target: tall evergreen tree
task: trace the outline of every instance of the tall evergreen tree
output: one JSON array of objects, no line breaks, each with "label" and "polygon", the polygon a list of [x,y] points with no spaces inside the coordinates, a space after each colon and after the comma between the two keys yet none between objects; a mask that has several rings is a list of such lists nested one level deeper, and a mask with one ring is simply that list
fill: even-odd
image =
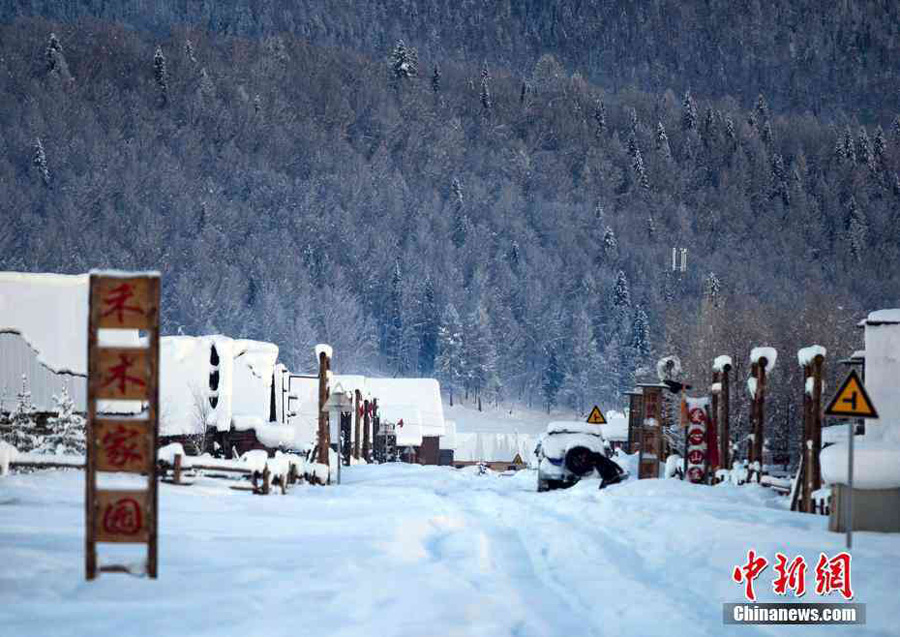
[{"label": "tall evergreen tree", "polygon": [[667,134],[664,126],[662,122],[658,122],[657,126],[655,139],[656,143],[656,149],[664,159],[671,160],[672,158],[671,150]]},{"label": "tall evergreen tree", "polygon": [[441,87],[441,76],[439,68],[436,63],[434,66],[431,82],[432,91],[436,94],[440,93]]},{"label": "tall evergreen tree", "polygon": [[555,349],[551,349],[546,360],[546,365],[542,374],[541,387],[545,405],[548,413],[556,406],[558,394],[564,378],[564,373],[560,366]]},{"label": "tall evergreen tree", "polygon": [[482,106],[485,111],[486,112],[490,111],[492,106],[489,82],[490,76],[485,62],[481,72],[481,90],[480,97]]},{"label": "tall evergreen tree", "polygon": [[153,67],[154,65],[154,78],[157,86],[159,103],[164,106],[168,103],[169,97],[168,73],[166,60],[162,50],[161,46],[157,46],[154,56]]},{"label": "tall evergreen tree", "polygon": [[458,178],[454,177],[451,182],[450,195],[450,203],[453,216],[452,222],[453,226],[452,235],[452,242],[458,248],[465,244],[468,230],[468,219],[465,212],[463,195],[461,183]]},{"label": "tall evergreen tree", "polygon": [[50,173],[47,159],[42,140],[38,137],[35,141],[33,149],[32,163],[34,164],[38,171],[44,184],[49,187],[50,183]]},{"label": "tall evergreen tree", "polygon": [[444,389],[448,392],[450,404],[452,407],[454,392],[458,391],[463,378],[464,367],[463,352],[463,328],[457,311],[452,303],[448,303],[443,313],[437,339],[437,355],[435,361],[435,372]]},{"label": "tall evergreen tree", "polygon": [[389,67],[394,78],[400,80],[414,78],[418,73],[418,55],[416,49],[412,47],[408,47],[401,38],[396,44],[389,57]]},{"label": "tall evergreen tree", "polygon": [[595,138],[600,140],[606,128],[607,123],[606,114],[606,108],[602,97],[597,97],[595,103],[593,115],[594,123]]},{"label": "tall evergreen tree", "polygon": [[689,90],[687,90],[684,95],[682,102],[682,114],[681,119],[682,129],[686,131],[696,131],[697,127],[697,109],[696,104]]}]

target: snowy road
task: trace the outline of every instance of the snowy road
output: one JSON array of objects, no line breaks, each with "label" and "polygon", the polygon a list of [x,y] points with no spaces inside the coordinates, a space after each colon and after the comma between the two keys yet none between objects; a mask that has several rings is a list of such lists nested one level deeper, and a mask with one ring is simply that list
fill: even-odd
[{"label": "snowy road", "polygon": [[[729,578],[750,547],[772,560],[776,551],[805,555],[811,571],[820,551],[830,555],[841,551],[843,536],[826,532],[826,518],[783,512],[772,493],[762,488],[698,487],[675,481],[629,482],[598,493],[595,483],[585,483],[565,492],[535,493],[532,472],[510,477],[484,476],[443,468],[391,465],[345,469],[345,484],[334,488],[297,487],[286,496],[255,497],[209,480],[187,487],[162,486],[160,580],[154,581],[108,574],[90,584],[83,581],[82,474],[76,471],[0,477],[0,634],[5,635],[380,635],[618,635],[695,634],[821,634],[823,627],[722,626],[722,602],[740,602],[742,589]],[[851,572],[858,601],[867,603],[868,623],[865,627],[828,627],[828,634],[900,634],[896,613],[900,575],[900,537],[858,533]],[[760,601],[775,601],[769,568],[756,583]],[[100,546],[101,563],[114,547]],[[802,601],[825,601],[809,594]]]}]

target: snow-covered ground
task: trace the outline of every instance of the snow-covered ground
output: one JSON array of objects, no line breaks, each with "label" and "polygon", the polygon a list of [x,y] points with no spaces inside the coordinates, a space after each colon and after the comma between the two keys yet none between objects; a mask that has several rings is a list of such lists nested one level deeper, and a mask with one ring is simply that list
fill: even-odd
[{"label": "snow-covered ground", "polygon": [[[55,471],[0,477],[0,634],[12,636],[93,635],[341,636],[362,635],[591,635],[848,634],[899,634],[897,583],[900,579],[900,539],[897,535],[855,534],[852,579],[857,601],[867,603],[867,626],[722,626],[722,602],[742,602],[742,586],[731,581],[732,568],[744,562],[749,548],[773,561],[776,551],[807,557],[807,602],[824,601],[814,594],[814,566],[820,551],[832,556],[843,549],[843,535],[826,532],[826,517],[786,512],[774,492],[760,487],[704,487],[673,480],[630,481],[599,492],[595,481],[586,481],[569,490],[537,494],[532,471],[503,476],[439,467],[384,465],[345,468],[343,485],[328,488],[297,486],[286,495],[257,496],[229,490],[226,482],[203,478],[192,486],[161,485],[160,579],[156,581],[106,573],[90,584],[83,580],[83,474],[79,471]],[[760,601],[773,601],[771,565],[755,584]],[[111,545],[100,545],[101,564],[112,552]]]}]

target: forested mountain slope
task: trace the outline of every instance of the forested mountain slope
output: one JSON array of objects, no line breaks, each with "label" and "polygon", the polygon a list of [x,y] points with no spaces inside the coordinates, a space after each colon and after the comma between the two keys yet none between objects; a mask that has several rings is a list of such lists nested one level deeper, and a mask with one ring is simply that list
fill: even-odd
[{"label": "forested mountain slope", "polygon": [[9,0],[0,7],[0,22],[29,14],[63,21],[91,16],[167,36],[173,26],[200,28],[217,35],[264,36],[288,33],[320,45],[348,47],[379,57],[400,38],[436,58],[503,67],[518,76],[527,76],[541,55],[551,52],[568,68],[613,91],[628,86],[655,92],[687,90],[714,97],[732,96],[747,103],[762,91],[778,111],[810,112],[818,116],[840,117],[842,113],[869,123],[900,110],[900,78],[895,69],[900,53],[900,3],[888,0],[821,2],[813,0],[651,0],[643,3],[630,0],[505,0],[484,2],[436,0],[331,0],[323,3],[306,0],[223,0],[196,2],[177,0],[70,0]]},{"label": "forested mountain slope", "polygon": [[[785,421],[798,375],[791,352],[816,341],[839,355],[858,345],[852,325],[867,309],[896,303],[900,212],[900,122],[879,115],[867,124],[770,108],[766,98],[707,97],[596,85],[550,54],[523,74],[523,69],[444,58],[420,44],[417,56],[393,43],[367,53],[284,35],[243,39],[204,29],[137,30],[107,20],[64,23],[24,18],[0,27],[0,268],[78,272],[94,267],[157,268],[163,271],[165,333],[225,333],[274,341],[294,368],[309,367],[312,342],[333,342],[338,370],[438,375],[447,390],[483,397],[584,406],[595,401],[618,405],[636,370],[659,354],[681,354],[693,382],[704,383],[714,354],[731,353],[743,378],[750,345],[772,344],[784,353],[773,381],[772,420]],[[687,272],[671,272],[671,248],[688,249]],[[675,74],[664,85],[686,84]]]}]

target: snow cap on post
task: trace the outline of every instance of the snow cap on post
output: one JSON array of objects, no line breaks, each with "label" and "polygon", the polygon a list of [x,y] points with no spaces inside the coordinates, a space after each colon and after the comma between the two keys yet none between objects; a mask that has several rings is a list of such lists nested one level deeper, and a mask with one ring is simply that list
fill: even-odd
[{"label": "snow cap on post", "polygon": [[333,357],[333,351],[331,346],[327,344],[317,344],[315,347],[315,353],[317,360],[321,358],[321,354],[324,353],[327,358],[330,359]]},{"label": "snow cap on post", "polygon": [[813,345],[808,347],[803,348],[798,351],[798,362],[801,367],[805,367],[812,364],[816,357],[821,355],[824,359],[826,355],[826,349],[819,345]]},{"label": "snow cap on post", "polygon": [[727,355],[720,355],[715,358],[713,365],[713,371],[720,372],[724,372],[726,367],[733,367],[733,363],[731,357]]},{"label": "snow cap on post", "polygon": [[765,358],[767,362],[766,371],[769,372],[774,369],[777,358],[777,351],[771,347],[756,347],[751,350],[750,359],[752,363],[759,363],[761,358]]},{"label": "snow cap on post", "polygon": [[747,381],[747,385],[748,391],[751,397],[751,398],[755,399],[757,396],[757,379],[753,377],[749,377]]}]

